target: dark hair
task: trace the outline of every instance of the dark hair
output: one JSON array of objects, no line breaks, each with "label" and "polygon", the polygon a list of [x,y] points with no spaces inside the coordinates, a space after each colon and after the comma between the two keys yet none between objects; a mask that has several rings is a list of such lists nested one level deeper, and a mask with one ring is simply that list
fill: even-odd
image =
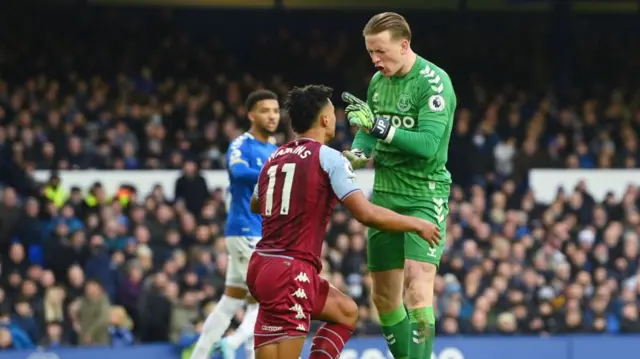
[{"label": "dark hair", "polygon": [[383,12],[385,13],[380,13],[372,17],[365,26],[363,30],[363,36],[371,35],[375,35],[385,31],[390,31],[392,39],[406,39],[411,41],[412,33],[409,25],[402,15],[392,12]]},{"label": "dark hair", "polygon": [[303,87],[295,87],[289,92],[284,106],[288,113],[293,130],[298,133],[302,133],[312,128],[317,116],[320,111],[328,102],[333,93],[333,89],[323,85],[308,85]]},{"label": "dark hair", "polygon": [[277,94],[269,90],[261,89],[262,90],[257,90],[250,93],[246,100],[245,105],[247,111],[252,111],[258,102],[265,100],[278,100]]}]

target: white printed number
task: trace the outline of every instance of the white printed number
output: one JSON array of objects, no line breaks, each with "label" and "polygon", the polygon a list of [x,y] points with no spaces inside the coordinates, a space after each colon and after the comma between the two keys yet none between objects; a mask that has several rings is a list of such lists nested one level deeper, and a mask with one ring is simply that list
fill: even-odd
[{"label": "white printed number", "polygon": [[[280,215],[288,215],[289,211],[293,181],[296,165],[295,163],[287,163],[282,166],[282,172],[285,173],[285,177],[282,189]],[[278,169],[278,165],[273,165],[266,171],[269,178],[266,194],[265,212],[265,216],[272,216],[273,200],[276,182],[276,176]]]},{"label": "white printed number", "polygon": [[409,116],[399,117],[401,116],[393,115],[394,116],[388,115],[383,115],[382,117],[386,119],[391,122],[391,123],[394,127],[413,128],[415,125],[415,119]]}]

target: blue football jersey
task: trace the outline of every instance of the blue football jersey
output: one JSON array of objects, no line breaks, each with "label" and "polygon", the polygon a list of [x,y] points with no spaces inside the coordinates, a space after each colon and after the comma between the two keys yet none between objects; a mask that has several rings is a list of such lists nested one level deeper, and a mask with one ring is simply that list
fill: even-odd
[{"label": "blue football jersey", "polygon": [[250,210],[250,201],[261,170],[271,154],[276,150],[277,146],[271,143],[263,143],[248,132],[237,138],[231,143],[227,152],[227,163],[230,183],[227,194],[228,214],[225,230],[225,236],[237,236],[262,237],[262,219],[260,215],[253,214]]}]

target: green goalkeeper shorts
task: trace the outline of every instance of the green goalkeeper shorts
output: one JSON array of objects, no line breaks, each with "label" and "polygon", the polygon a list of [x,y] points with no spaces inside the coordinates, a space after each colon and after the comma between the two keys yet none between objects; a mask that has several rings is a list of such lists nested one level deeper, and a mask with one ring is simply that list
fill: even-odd
[{"label": "green goalkeeper shorts", "polygon": [[372,203],[404,215],[418,217],[439,225],[442,238],[438,247],[431,248],[429,244],[415,233],[386,232],[369,227],[367,246],[368,267],[370,272],[379,272],[394,269],[404,268],[405,259],[409,259],[433,264],[439,267],[446,237],[446,219],[449,211],[448,204],[448,198],[443,197],[431,198],[417,198],[405,195],[380,192],[373,193]]}]

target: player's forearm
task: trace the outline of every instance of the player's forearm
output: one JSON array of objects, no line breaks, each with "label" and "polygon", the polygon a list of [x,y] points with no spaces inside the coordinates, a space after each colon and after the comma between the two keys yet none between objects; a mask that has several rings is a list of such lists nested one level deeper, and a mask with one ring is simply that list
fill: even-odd
[{"label": "player's forearm", "polygon": [[418,225],[419,224],[415,218],[402,215],[382,207],[375,205],[371,205],[371,207],[367,214],[360,219],[357,218],[360,222],[369,227],[373,227],[383,231],[396,232],[415,232],[420,229]]},{"label": "player's forearm", "polygon": [[412,155],[424,158],[429,158],[435,156],[439,148],[440,142],[444,134],[446,127],[444,123],[432,121],[425,125],[421,126],[419,132],[410,131],[397,128],[391,130],[386,142],[399,149]]},{"label": "player's forearm", "polygon": [[233,165],[230,170],[232,179],[252,183],[256,183],[260,174],[260,170],[254,169],[244,165]]},{"label": "player's forearm", "polygon": [[365,155],[369,158],[375,147],[377,139],[368,134],[362,130],[358,130],[355,137],[351,147],[353,149],[358,149],[362,150]]}]

